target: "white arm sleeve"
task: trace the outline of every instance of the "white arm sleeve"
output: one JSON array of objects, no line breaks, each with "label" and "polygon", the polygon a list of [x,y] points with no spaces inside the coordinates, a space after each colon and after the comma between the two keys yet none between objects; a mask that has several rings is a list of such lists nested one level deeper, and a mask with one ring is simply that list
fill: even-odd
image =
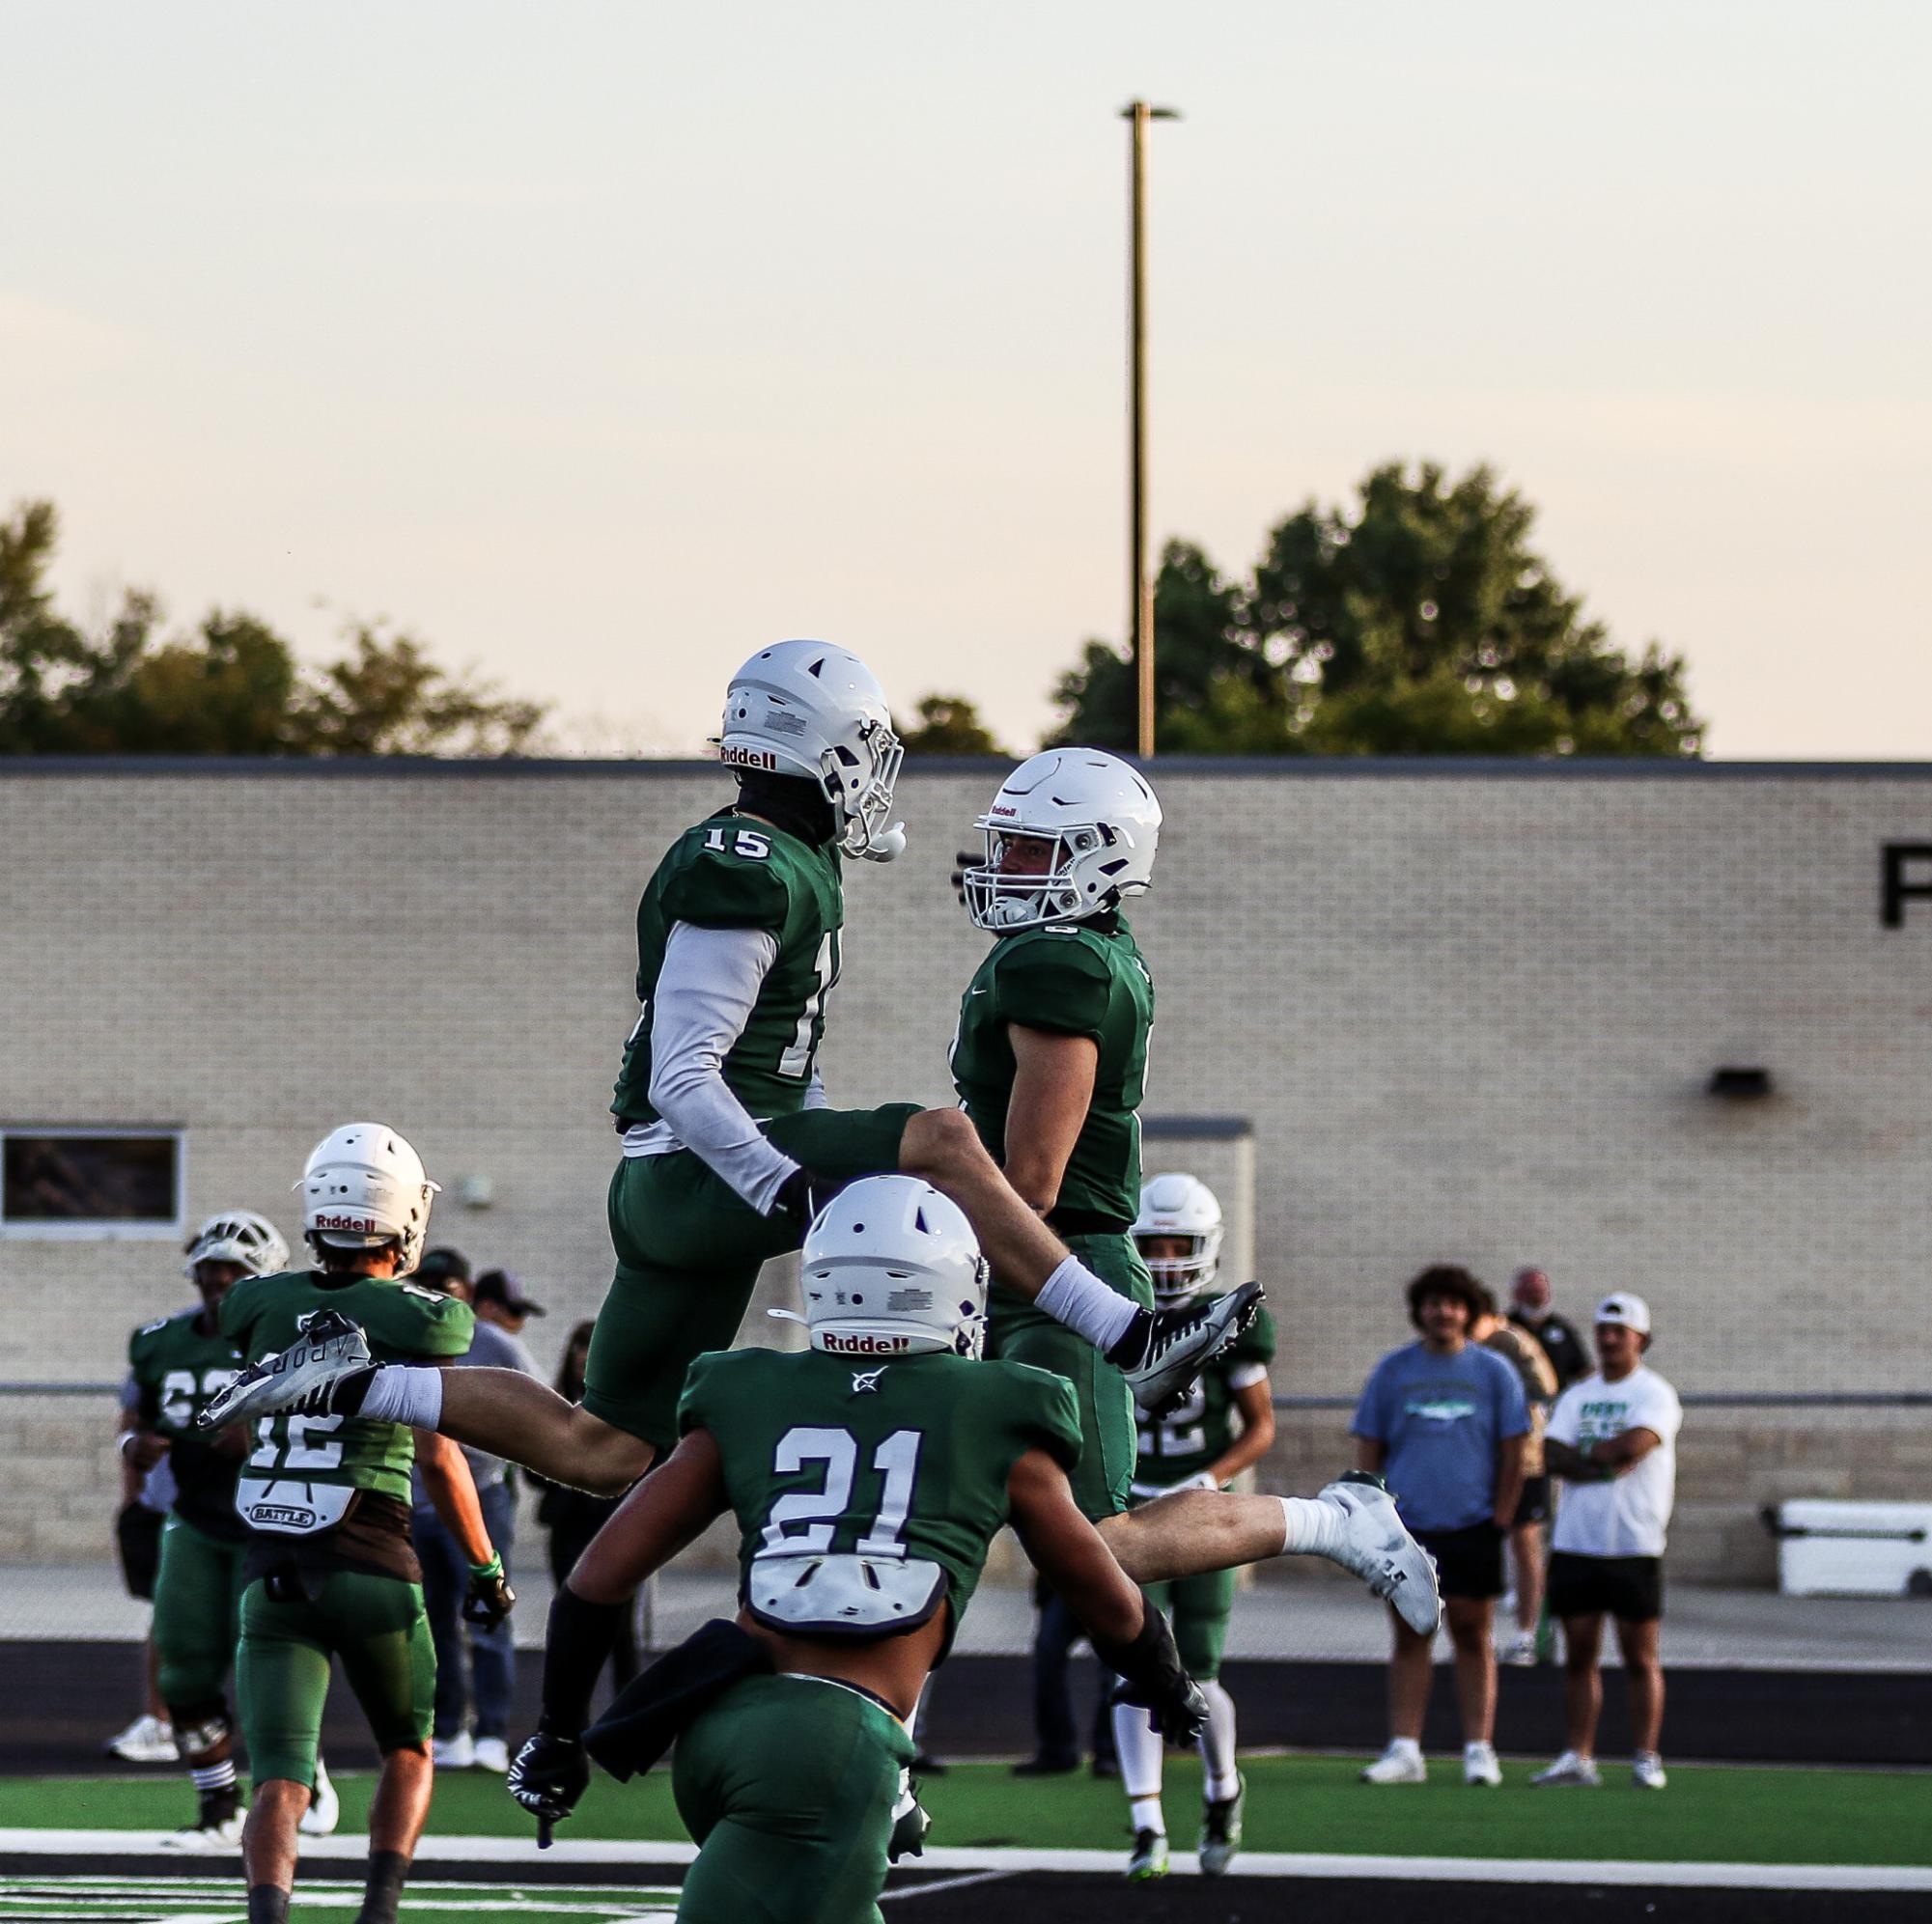
[{"label": "white arm sleeve", "polygon": [[722,1077],[722,1062],[747,1022],[764,978],[776,961],[777,939],[771,933],[749,929],[702,927],[679,921],[670,933],[653,999],[649,1100],[675,1135],[752,1207],[767,1213],[779,1187],[798,1165],[770,1144]]}]

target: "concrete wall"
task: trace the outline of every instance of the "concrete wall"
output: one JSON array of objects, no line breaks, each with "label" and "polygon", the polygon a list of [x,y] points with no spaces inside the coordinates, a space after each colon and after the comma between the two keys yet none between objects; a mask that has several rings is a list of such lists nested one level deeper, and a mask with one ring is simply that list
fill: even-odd
[{"label": "concrete wall", "polygon": [[[1516,1262],[1543,1263],[1573,1316],[1612,1286],[1646,1294],[1659,1321],[1654,1363],[1688,1392],[1882,1392],[1932,1386],[1924,1298],[1932,1102],[1932,904],[1881,926],[1881,846],[1932,839],[1932,770],[1165,767],[1162,769],[1167,819],[1155,891],[1133,914],[1160,989],[1149,1114],[1246,1118],[1252,1148],[1204,1144],[1238,1191],[1251,1155],[1252,1247],[1285,1337],[1280,1388],[1346,1396],[1380,1352],[1404,1338],[1399,1287],[1426,1260],[1456,1259],[1499,1281]],[[188,1131],[189,1215],[242,1203],[292,1226],[288,1190],[311,1143],[336,1121],[375,1113],[406,1130],[445,1185],[433,1236],[517,1269],[553,1314],[536,1332],[546,1361],[608,1277],[601,1202],[615,1146],[602,1106],[633,1002],[630,909],[662,844],[727,792],[705,766],[162,770],[0,766],[0,1123],[182,1124]],[[980,945],[945,879],[997,771],[954,766],[906,779],[909,856],[852,876],[846,978],[833,995],[825,1067],[836,1101],[948,1099],[943,1046]],[[100,1381],[116,1376],[127,1328],[189,1298],[170,1242],[0,1240],[0,1380]],[[1755,1410],[1694,1415],[1685,1445],[1686,1504],[1722,1511],[1699,1565],[1735,1557],[1757,1491],[1932,1494],[1918,1420]],[[0,1490],[0,1557],[79,1553],[97,1547],[105,1470],[75,1404],[0,1398],[12,1471]],[[1713,1067],[1766,1066],[1777,1093],[1748,1103],[1704,1094]],[[466,1211],[453,1193],[472,1174],[493,1185],[491,1207]],[[1303,1475],[1291,1422],[1278,1473]]]}]

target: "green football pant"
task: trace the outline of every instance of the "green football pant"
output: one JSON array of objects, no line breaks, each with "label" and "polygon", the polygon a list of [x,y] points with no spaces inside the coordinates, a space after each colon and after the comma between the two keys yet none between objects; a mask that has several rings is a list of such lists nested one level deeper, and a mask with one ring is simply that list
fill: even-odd
[{"label": "green football pant", "polygon": [[247,1543],[217,1540],[173,1514],[164,1522],[154,1603],[153,1634],[158,1661],[158,1687],[164,1703],[196,1723],[215,1714],[222,1703],[238,1638]]},{"label": "green football pant", "polygon": [[1144,1585],[1148,1600],[1168,1614],[1184,1666],[1196,1681],[1204,1683],[1218,1678],[1236,1592],[1236,1570],[1230,1569]]},{"label": "green football pant", "polygon": [[[794,1217],[760,1215],[691,1152],[679,1151],[666,1156],[624,1158],[609,1183],[607,1213],[617,1263],[613,1284],[599,1314],[587,1362],[583,1407],[596,1417],[664,1451],[677,1441],[677,1407],[690,1364],[700,1354],[732,1347],[764,1262],[798,1249],[801,1233]],[[895,1104],[863,1111],[809,1110],[763,1124],[770,1141],[811,1172],[841,1182],[897,1170],[904,1131],[918,1105]]]},{"label": "green football pant", "polygon": [[[1126,1510],[1137,1451],[1136,1414],[1132,1392],[1123,1375],[1085,1339],[1009,1290],[994,1290],[987,1354],[1040,1368],[1066,1378],[1075,1388],[1083,1440],[1080,1460],[1070,1479],[1081,1513],[1094,1521]],[[1153,1307],[1152,1280],[1129,1235],[1080,1235],[1067,1240],[1070,1250],[1104,1282],[1143,1308]]]},{"label": "green football pant", "polygon": [[381,1753],[427,1744],[433,1724],[435,1659],[420,1585],[388,1575],[341,1571],[304,1574],[309,1595],[299,1602],[271,1602],[263,1579],[251,1583],[244,1594],[237,1670],[241,1721],[254,1784],[280,1778],[312,1786],[332,1656],[338,1657]]},{"label": "green football pant", "polygon": [[842,1687],[792,1676],[760,1676],[739,1681],[680,1735],[673,1760],[673,1789],[680,1814],[701,1851],[686,1877],[677,1916],[683,1924],[882,1924],[877,1900],[888,1872],[887,1849],[901,1775],[915,1750],[904,1726],[883,1706]]}]

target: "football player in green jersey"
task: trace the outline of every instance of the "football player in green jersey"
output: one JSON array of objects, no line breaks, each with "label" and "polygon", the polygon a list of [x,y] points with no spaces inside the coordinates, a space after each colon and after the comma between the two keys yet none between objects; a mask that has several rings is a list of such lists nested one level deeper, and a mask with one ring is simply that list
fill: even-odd
[{"label": "football player in green jersey", "polygon": [[[136,1403],[121,1444],[123,1456],[144,1472],[166,1457],[176,1490],[163,1529],[153,1603],[159,1687],[197,1795],[196,1821],[170,1840],[179,1849],[218,1849],[235,1845],[241,1832],[226,1687],[238,1642],[248,1532],[235,1512],[235,1491],[245,1440],[238,1431],[210,1436],[195,1428],[196,1415],[238,1373],[244,1358],[219,1326],[220,1306],[232,1285],[246,1276],[276,1273],[287,1267],[288,1246],[271,1223],[255,1212],[235,1209],[209,1218],[186,1243],[184,1270],[201,1296],[199,1305],[152,1322],[132,1333],[127,1355]],[[304,1834],[327,1835],[334,1829],[339,1804],[319,1758],[315,1801],[301,1819]]]},{"label": "football player in green jersey", "polygon": [[[472,1578],[464,1612],[473,1622],[499,1623],[514,1602],[486,1531],[474,1485],[459,1446],[383,1420],[291,1412],[262,1417],[235,1491],[235,1508],[252,1532],[237,1671],[254,1794],[243,1836],[250,1924],[287,1924],[300,1818],[309,1803],[332,1657],[339,1658],[383,1758],[369,1822],[370,1856],[359,1924],[395,1924],[402,1884],[429,1807],[434,1657],[410,1534],[410,1464],[417,1458],[433,1501],[470,1560]],[[260,1356],[340,1339],[351,1326],[365,1352],[396,1359],[452,1357],[468,1349],[473,1319],[467,1303],[404,1280],[420,1257],[434,1190],[411,1145],[383,1125],[355,1123],[333,1131],[311,1153],[302,1180],[305,1234],[316,1268],[241,1280],[221,1303],[220,1328],[245,1355]]]},{"label": "football player in green jersey", "polygon": [[[1146,1314],[1154,1287],[1131,1235],[1140,1195],[1139,1106],[1154,1010],[1154,984],[1121,910],[1125,900],[1149,888],[1162,814],[1146,779],[1120,759],[1092,748],[1044,750],[1012,771],[978,823],[986,857],[960,877],[968,914],[996,939],[965,993],[951,1061],[964,1110],[1014,1187],[1112,1294],[1118,1318]],[[1441,1614],[1433,1564],[1402,1524],[1381,1480],[1347,1474],[1308,1500],[1188,1491],[1129,1511],[1136,1447],[1135,1401],[1156,1411],[1177,1399],[1146,1396],[1128,1375],[1051,1320],[1063,1311],[1056,1276],[1029,1302],[1001,1288],[993,1291],[989,1352],[1063,1375],[1075,1387],[1085,1443],[1075,1493],[1128,1574],[1142,1582],[1202,1574],[1282,1554],[1319,1554],[1360,1575],[1424,1635]],[[1234,1334],[1253,1314],[1260,1292],[1247,1283],[1222,1296],[1158,1310],[1162,1319],[1197,1315]]]},{"label": "football player in green jersey", "polygon": [[[1186,1401],[1159,1417],[1141,1410],[1138,1455],[1131,1495],[1137,1505],[1184,1489],[1219,1490],[1265,1456],[1275,1433],[1269,1370],[1276,1343],[1272,1320],[1264,1310],[1228,1350],[1213,1359]],[[1148,1594],[1170,1615],[1183,1660],[1201,1687],[1210,1713],[1199,1738],[1205,1779],[1198,1863],[1204,1875],[1224,1875],[1241,1844],[1244,1787],[1236,1764],[1236,1718],[1233,1701],[1218,1678],[1235,1592],[1234,1572],[1219,1570],[1151,1587]],[[1224,1226],[1219,1203],[1208,1186],[1190,1174],[1152,1177],[1143,1186],[1133,1238],[1150,1271],[1158,1302],[1186,1301],[1213,1285],[1218,1269]],[[1162,1875],[1167,1867],[1166,1834],[1161,1798],[1162,1750],[1139,1720],[1115,1710],[1116,1747],[1135,1838],[1127,1875],[1137,1880]]]},{"label": "football player in green jersey", "polygon": [[761,650],[729,683],[719,752],[740,782],[738,800],[680,835],[648,882],[636,914],[640,1014],[627,1043],[612,1107],[624,1143],[607,1200],[616,1273],[597,1322],[581,1405],[573,1406],[539,1381],[507,1371],[370,1371],[334,1352],[237,1386],[215,1418],[284,1407],[374,1414],[440,1432],[578,1488],[620,1492],[675,1441],[678,1400],[692,1358],[733,1341],[763,1262],[798,1248],[818,1201],[843,1181],[898,1170],[925,1178],[963,1206],[1008,1294],[1070,1326],[1072,1347],[1106,1352],[1111,1384],[1130,1379],[1152,1404],[1182,1392],[1249,1307],[1233,1299],[1159,1314],[1093,1272],[1016,1193],[963,1115],[900,1103],[858,1112],[830,1109],[816,1066],[827,996],[839,974],[844,915],[842,858],[892,860],[905,839],[890,818],[901,751],[879,683],[854,655],[802,639]]},{"label": "football player in green jersey", "polygon": [[[569,1814],[589,1779],[588,1756],[626,1779],[675,1744],[674,1795],[700,1851],[685,1881],[678,1915],[686,1924],[876,1924],[896,1821],[902,1849],[916,1849],[917,1809],[909,1793],[910,1721],[928,1675],[951,1645],[996,1530],[1009,1520],[1142,1708],[1177,1739],[1195,1730],[1203,1709],[1160,1611],[1148,1606],[1075,1505],[1066,1476],[1083,1446],[1066,1380],[1015,1364],[977,1361],[986,1269],[964,1213],[925,1182],[889,1176],[853,1184],[814,1221],[803,1248],[802,1280],[811,1348],[792,1354],[754,1349],[705,1355],[693,1368],[680,1407],[681,1443],[605,1525],[559,1593],[550,1620],[542,1723],[514,1765],[509,1787],[545,1828]],[[734,1623],[714,1622],[628,1687],[599,1724],[586,1731],[590,1693],[634,1586],[726,1511],[741,1531],[741,1608]]]}]

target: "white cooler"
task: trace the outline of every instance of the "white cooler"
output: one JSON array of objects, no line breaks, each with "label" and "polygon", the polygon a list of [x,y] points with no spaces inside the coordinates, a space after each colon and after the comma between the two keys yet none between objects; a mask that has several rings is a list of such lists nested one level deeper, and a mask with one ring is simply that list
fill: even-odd
[{"label": "white cooler", "polygon": [[1932,1504],[1799,1498],[1783,1502],[1765,1519],[1778,1540],[1780,1592],[1785,1595],[1910,1596],[1932,1598]]}]

